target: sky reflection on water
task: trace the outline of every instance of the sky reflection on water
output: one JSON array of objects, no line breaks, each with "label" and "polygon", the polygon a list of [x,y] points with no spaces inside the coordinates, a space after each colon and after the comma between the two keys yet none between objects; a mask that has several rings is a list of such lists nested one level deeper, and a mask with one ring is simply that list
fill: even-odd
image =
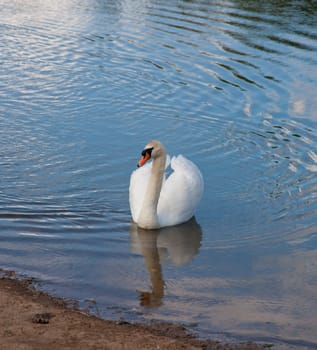
[{"label": "sky reflection on water", "polygon": [[[84,304],[86,299],[96,299],[99,311],[104,317],[138,319],[151,318],[185,322],[204,335],[213,333],[297,342],[310,348],[316,347],[316,239],[317,184],[316,119],[317,44],[316,5],[309,1],[293,1],[286,3],[246,1],[211,2],[199,1],[61,1],[2,1],[0,26],[0,88],[0,266],[38,277],[44,281],[45,288],[58,294],[78,299]],[[153,138],[162,140],[171,154],[183,153],[198,164],[204,175],[206,190],[196,216],[197,223],[145,236],[131,225],[128,203],[129,177],[144,144]],[[156,269],[156,274],[151,273],[151,263]],[[148,307],[153,301],[155,308]]]}]

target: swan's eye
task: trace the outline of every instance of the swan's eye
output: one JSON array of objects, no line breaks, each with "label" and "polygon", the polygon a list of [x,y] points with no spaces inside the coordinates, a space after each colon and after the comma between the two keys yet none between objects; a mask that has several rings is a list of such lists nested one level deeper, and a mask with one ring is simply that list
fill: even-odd
[{"label": "swan's eye", "polygon": [[141,154],[143,157],[146,156],[147,153],[151,158],[151,152],[152,154],[153,146],[152,148],[148,148],[143,150]]}]

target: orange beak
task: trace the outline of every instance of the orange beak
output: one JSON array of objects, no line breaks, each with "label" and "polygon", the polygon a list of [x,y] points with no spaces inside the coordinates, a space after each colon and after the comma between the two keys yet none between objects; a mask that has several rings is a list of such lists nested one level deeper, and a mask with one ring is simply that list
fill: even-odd
[{"label": "orange beak", "polygon": [[144,156],[142,156],[137,165],[139,167],[143,166],[151,157],[151,156],[147,151]]}]

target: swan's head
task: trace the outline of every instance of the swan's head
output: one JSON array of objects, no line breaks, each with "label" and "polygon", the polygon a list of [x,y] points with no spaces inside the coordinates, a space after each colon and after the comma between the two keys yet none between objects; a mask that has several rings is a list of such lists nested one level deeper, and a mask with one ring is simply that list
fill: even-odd
[{"label": "swan's head", "polygon": [[153,159],[157,158],[165,154],[165,150],[163,145],[158,141],[151,141],[146,145],[141,154],[141,158],[138,163],[137,166],[140,167],[144,165],[148,160],[152,158]]}]

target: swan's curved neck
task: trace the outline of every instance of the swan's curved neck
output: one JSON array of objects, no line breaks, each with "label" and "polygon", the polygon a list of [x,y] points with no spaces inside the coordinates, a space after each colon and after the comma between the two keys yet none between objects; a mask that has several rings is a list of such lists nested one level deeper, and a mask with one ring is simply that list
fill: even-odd
[{"label": "swan's curved neck", "polygon": [[152,164],[152,168],[150,178],[147,187],[141,210],[138,221],[138,226],[144,228],[148,229],[152,229],[159,228],[159,225],[157,213],[157,208],[162,185],[165,168],[166,160],[166,153],[163,151],[161,155],[153,160]]}]

